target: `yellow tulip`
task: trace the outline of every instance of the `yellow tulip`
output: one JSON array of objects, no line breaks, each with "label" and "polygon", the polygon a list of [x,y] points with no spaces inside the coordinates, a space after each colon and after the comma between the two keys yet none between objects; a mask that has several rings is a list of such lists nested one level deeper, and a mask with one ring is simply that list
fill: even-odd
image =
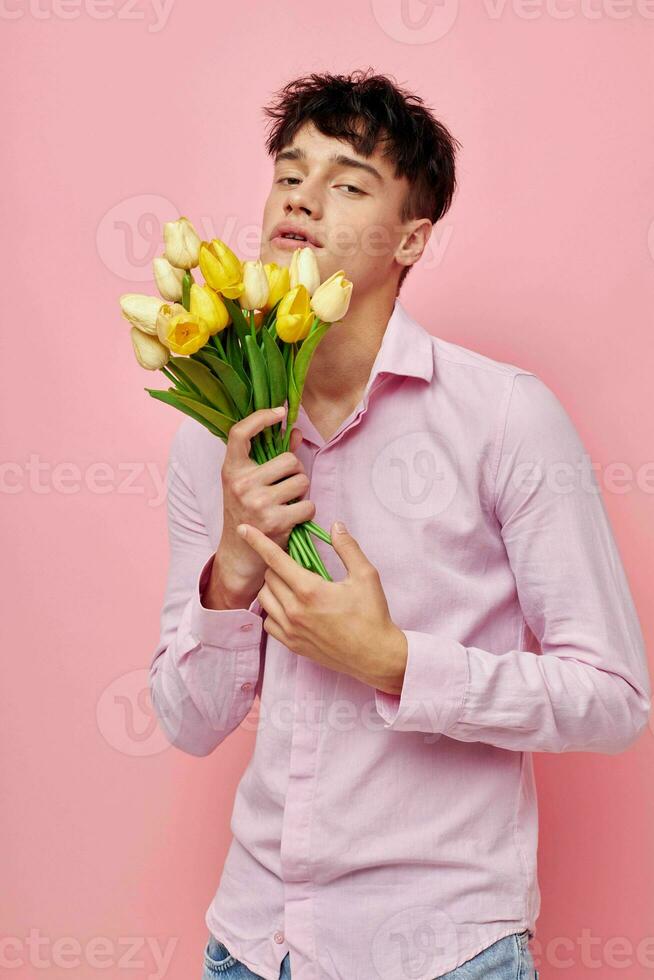
[{"label": "yellow tulip", "polygon": [[190,312],[200,318],[205,324],[210,335],[216,334],[223,330],[230,323],[230,315],[225,305],[220,297],[210,286],[193,283],[190,290]]},{"label": "yellow tulip", "polygon": [[304,285],[311,296],[320,284],[320,274],[317,261],[314,250],[311,247],[307,246],[294,250],[292,257],[289,271],[290,277],[290,287],[293,288],[300,284]]},{"label": "yellow tulip", "polygon": [[168,361],[170,356],[170,351],[158,339],[143,332],[136,327],[132,326],[130,330],[130,334],[135,355],[140,365],[146,369],[151,370],[157,370],[164,366]]},{"label": "yellow tulip", "polygon": [[165,303],[161,297],[156,297],[134,293],[127,293],[121,295],[119,300],[123,316],[134,326],[146,334],[157,335],[156,323],[160,308]]},{"label": "yellow tulip", "polygon": [[183,269],[172,266],[165,256],[158,256],[153,261],[153,272],[156,284],[162,297],[169,302],[179,302],[182,298],[182,281],[185,273]]},{"label": "yellow tulip", "polygon": [[264,312],[269,312],[275,305],[290,289],[290,276],[288,267],[284,266],[280,266],[274,262],[264,264],[264,268],[266,273],[269,285],[269,293],[267,301],[261,308]]},{"label": "yellow tulip", "polygon": [[277,309],[276,324],[277,335],[284,341],[288,343],[296,342],[304,339],[308,334],[313,321],[313,314],[310,304],[310,297],[307,289],[302,283],[288,291],[282,299]]},{"label": "yellow tulip", "polygon": [[168,334],[168,325],[170,320],[175,315],[186,312],[182,304],[178,303],[164,303],[161,307],[156,323],[156,333],[160,342],[166,344],[166,338]]},{"label": "yellow tulip", "polygon": [[246,260],[243,264],[243,282],[244,288],[243,292],[239,297],[239,303],[244,310],[262,310],[268,298],[270,288],[262,260]]},{"label": "yellow tulip", "polygon": [[210,335],[205,323],[202,319],[195,314],[186,311],[173,316],[168,320],[164,344],[173,352],[180,355],[189,355],[196,352],[207,343]]},{"label": "yellow tulip", "polygon": [[218,239],[214,239],[210,242],[202,242],[199,254],[199,264],[206,283],[218,292],[231,299],[237,299],[244,291],[242,263],[227,245]]},{"label": "yellow tulip", "polygon": [[165,256],[172,266],[186,270],[194,268],[198,263],[201,240],[190,221],[182,215],[178,220],[164,223]]},{"label": "yellow tulip", "polygon": [[352,282],[345,278],[343,269],[332,275],[317,288],[311,299],[311,305],[316,316],[323,322],[331,323],[343,318],[348,311],[353,286]]}]

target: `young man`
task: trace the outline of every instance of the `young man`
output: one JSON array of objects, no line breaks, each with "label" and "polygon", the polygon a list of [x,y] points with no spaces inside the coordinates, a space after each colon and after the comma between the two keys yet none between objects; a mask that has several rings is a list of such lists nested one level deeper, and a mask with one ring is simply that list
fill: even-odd
[{"label": "young man", "polygon": [[[396,297],[403,279],[425,249],[434,223],[447,211],[454,192],[456,141],[417,98],[370,71],[349,76],[313,75],[288,84],[266,111],[274,122],[267,146],[274,159],[274,178],[263,216],[261,259],[288,264],[299,235],[313,247],[323,278],[342,268],[355,285],[347,317],[329,329],[312,362],[290,453],[259,466],[249,458],[250,438],[277,419],[271,411],[258,411],[232,428],[227,446],[188,418],[174,437],[169,468],[170,573],[150,682],[155,710],[172,743],[195,756],[212,753],[261,697],[256,748],[237,790],[231,827],[234,834],[216,896],[206,913],[205,976],[347,980],[461,978],[467,980],[529,980],[537,975],[528,945],[541,906],[536,864],[538,818],[531,752],[622,752],[646,727],[652,694],[639,621],[593,470],[573,423],[553,392],[534,373],[434,337],[412,319]],[[295,564],[283,550],[292,525],[313,517],[332,531],[335,550],[320,549],[334,582],[327,582]]]}]

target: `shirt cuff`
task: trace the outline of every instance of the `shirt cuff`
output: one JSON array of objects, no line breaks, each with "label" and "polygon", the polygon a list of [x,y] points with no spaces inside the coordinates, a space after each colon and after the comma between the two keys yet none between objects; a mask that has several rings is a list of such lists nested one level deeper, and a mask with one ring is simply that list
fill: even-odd
[{"label": "shirt cuff", "polygon": [[191,632],[203,645],[220,647],[235,650],[259,646],[263,625],[262,608],[256,597],[248,608],[218,610],[205,607],[202,603],[202,596],[208,584],[215,555],[214,552],[205,563],[197,579],[191,603]]},{"label": "shirt cuff", "polygon": [[438,639],[435,635],[411,630],[403,630],[408,642],[408,653],[401,694],[392,694],[375,689],[375,708],[385,722],[384,728],[445,734],[461,717],[470,679],[468,655],[465,647],[456,641],[445,639]]}]

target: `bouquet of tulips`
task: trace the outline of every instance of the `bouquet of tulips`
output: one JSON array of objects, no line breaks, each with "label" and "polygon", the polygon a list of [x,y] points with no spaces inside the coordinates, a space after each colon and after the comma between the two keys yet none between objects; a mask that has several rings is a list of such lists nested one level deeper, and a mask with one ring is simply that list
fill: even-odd
[{"label": "bouquet of tulips", "polygon": [[[312,354],[331,323],[346,316],[353,285],[340,270],[321,283],[316,257],[310,247],[299,247],[293,253],[290,268],[257,261],[241,261],[222,240],[202,241],[187,217],[164,223],[164,254],[153,260],[153,274],[160,296],[126,293],[120,297],[121,312],[131,325],[130,335],[137,360],[147,370],[161,370],[174,386],[165,390],[144,388],[149,394],[195,419],[225,442],[232,424],[259,409],[288,405],[285,428],[282,433],[280,422],[266,428],[252,440],[251,458],[261,464],[288,449],[291,429],[296,419]],[[301,565],[331,580],[311,535],[331,544],[330,534],[313,520],[294,525],[288,540],[289,554]],[[198,265],[205,282],[197,282],[192,272]]]}]

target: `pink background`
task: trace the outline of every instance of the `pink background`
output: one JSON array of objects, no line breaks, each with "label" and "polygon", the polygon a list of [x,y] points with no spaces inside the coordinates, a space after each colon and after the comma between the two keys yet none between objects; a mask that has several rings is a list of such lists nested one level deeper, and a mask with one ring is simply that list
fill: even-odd
[{"label": "pink background", "polygon": [[[654,3],[634,0],[516,0],[454,3],[348,2],[213,5],[177,0],[163,13],[146,1],[139,4],[13,0],[1,13],[3,130],[5,312],[11,316],[2,334],[4,419],[3,514],[5,616],[1,730],[2,936],[14,940],[3,955],[25,961],[7,976],[200,978],[206,908],[217,884],[227,846],[234,790],[253,744],[254,715],[211,756],[198,760],[169,747],[153,721],[147,694],[147,669],[155,645],[167,563],[166,515],[161,486],[171,436],[183,417],[143,393],[165,380],[138,367],[116,302],[123,291],[149,291],[151,258],[160,251],[160,222],[186,213],[206,237],[225,237],[244,258],[255,258],[256,232],[270,177],[261,107],[278,86],[304,72],[372,66],[422,95],[462,142],[456,203],[432,235],[433,247],[408,279],[401,298],[411,314],[440,337],[533,370],[557,392],[579,428],[598,473],[648,643],[652,633],[652,291],[654,248],[652,157]],[[542,977],[644,980],[654,965],[653,763],[654,724],[629,751],[616,757],[588,754],[536,755],[541,817],[540,870],[542,909],[533,950]],[[30,933],[41,938],[42,970],[27,944]],[[96,966],[85,944],[106,936],[98,961]],[[157,972],[153,947],[173,958]]]}]

